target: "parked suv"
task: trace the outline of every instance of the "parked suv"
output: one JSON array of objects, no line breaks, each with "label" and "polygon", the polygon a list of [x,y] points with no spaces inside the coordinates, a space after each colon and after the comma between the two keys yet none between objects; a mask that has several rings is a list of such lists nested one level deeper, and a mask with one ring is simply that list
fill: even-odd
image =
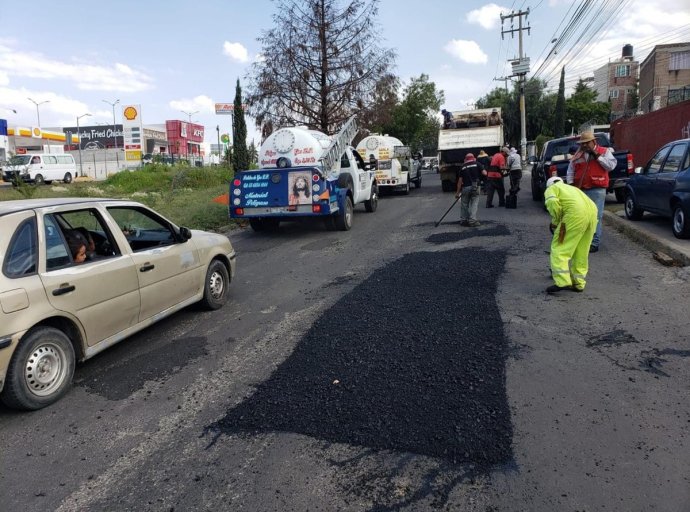
[{"label": "parked suv", "polygon": [[675,141],[665,145],[655,154],[645,167],[637,167],[626,185],[625,214],[629,220],[641,220],[645,211],[672,218],[672,228],[674,235],[678,238],[690,238],[690,139]]}]

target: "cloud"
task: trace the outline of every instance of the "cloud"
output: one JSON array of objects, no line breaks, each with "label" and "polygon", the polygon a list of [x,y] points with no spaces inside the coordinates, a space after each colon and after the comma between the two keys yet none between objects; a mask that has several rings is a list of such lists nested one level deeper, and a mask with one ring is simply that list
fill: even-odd
[{"label": "cloud", "polygon": [[478,9],[474,9],[466,14],[466,20],[470,23],[479,25],[485,29],[490,30],[495,28],[499,25],[501,13],[509,13],[511,9],[492,3],[483,6]]},{"label": "cloud", "polygon": [[187,99],[173,100],[169,102],[169,106],[176,111],[196,112],[197,110],[202,115],[210,113],[215,113],[215,102],[209,97],[202,94],[191,99]]},{"label": "cloud", "polygon": [[480,47],[475,41],[461,40],[456,40],[454,39],[447,43],[444,48],[446,52],[458,59],[471,64],[484,64],[488,62],[488,56],[482,51]]},{"label": "cloud", "polygon": [[9,77],[6,72],[0,71],[0,86],[5,86],[9,84]]},{"label": "cloud", "polygon": [[223,53],[228,56],[233,60],[243,63],[249,62],[248,50],[240,43],[233,43],[225,41],[223,45]]},{"label": "cloud", "polygon": [[40,53],[18,51],[6,45],[0,45],[0,73],[4,73],[8,76],[35,78],[50,80],[61,79],[73,82],[76,88],[83,90],[131,92],[137,92],[153,89],[153,79],[144,73],[136,70],[125,64],[117,63],[110,65],[103,65],[86,62],[67,62],[47,57]]}]

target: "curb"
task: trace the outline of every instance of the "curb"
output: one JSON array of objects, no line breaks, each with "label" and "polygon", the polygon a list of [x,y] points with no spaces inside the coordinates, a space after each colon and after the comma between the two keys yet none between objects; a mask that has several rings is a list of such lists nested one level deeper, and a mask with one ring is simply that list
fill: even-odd
[{"label": "curb", "polygon": [[614,228],[652,252],[661,252],[671,257],[675,262],[681,266],[690,266],[690,255],[678,250],[663,240],[657,237],[645,230],[638,227],[634,224],[626,219],[622,218],[616,214],[605,210],[603,217],[604,223]]}]

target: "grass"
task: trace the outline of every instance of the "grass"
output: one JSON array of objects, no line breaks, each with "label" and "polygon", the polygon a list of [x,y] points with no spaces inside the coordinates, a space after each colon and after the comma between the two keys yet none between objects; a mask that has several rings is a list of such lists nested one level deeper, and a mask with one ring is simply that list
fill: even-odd
[{"label": "grass", "polygon": [[233,175],[232,170],[224,166],[211,167],[169,166],[158,164],[149,164],[140,169],[131,171],[121,171],[111,175],[104,181],[76,181],[68,185],[56,182],[51,185],[36,186],[24,184],[18,187],[0,187],[0,201],[29,198],[74,197],[95,197],[128,199],[140,202],[154,209],[178,225],[193,228],[219,232],[231,228],[236,223],[229,218],[227,206],[212,202],[214,198],[228,192],[229,182]]}]

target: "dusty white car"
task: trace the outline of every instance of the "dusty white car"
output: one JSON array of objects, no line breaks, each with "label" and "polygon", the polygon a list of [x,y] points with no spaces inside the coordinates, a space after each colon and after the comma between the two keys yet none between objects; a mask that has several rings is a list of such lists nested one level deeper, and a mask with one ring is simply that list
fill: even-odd
[{"label": "dusty white car", "polygon": [[226,236],[177,226],[147,207],[136,202],[104,199],[67,198],[8,201],[0,203],[0,398],[8,407],[37,410],[56,401],[70,388],[76,362],[85,360],[132,334],[193,303],[200,302],[208,309],[218,309],[227,301],[229,285],[235,274],[235,251]]}]

